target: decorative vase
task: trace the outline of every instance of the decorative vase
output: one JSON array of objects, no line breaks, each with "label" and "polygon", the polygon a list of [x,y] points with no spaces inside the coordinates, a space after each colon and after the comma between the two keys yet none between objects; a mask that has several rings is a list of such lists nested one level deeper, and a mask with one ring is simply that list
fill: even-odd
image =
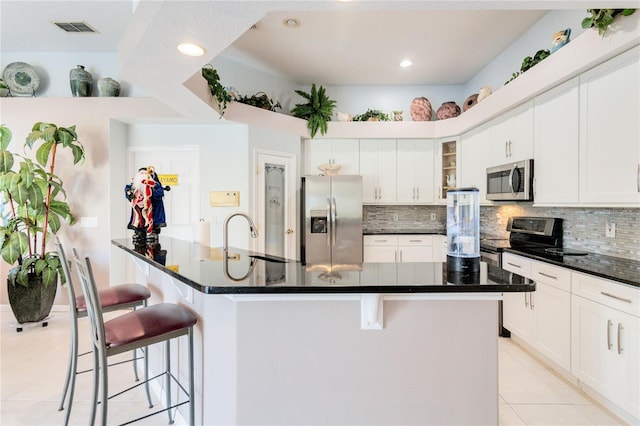
[{"label": "decorative vase", "polygon": [[478,96],[480,96],[476,93],[471,95],[465,99],[463,106],[463,112],[467,111],[469,109],[478,103]]},{"label": "decorative vase", "polygon": [[93,83],[91,74],[87,71],[86,71],[82,65],[78,65],[77,68],[70,70],[70,84],[72,95],[75,97],[87,97],[91,96],[92,89]]},{"label": "decorative vase", "polygon": [[98,89],[98,96],[103,97],[118,97],[120,94],[121,87],[118,81],[108,77],[106,78],[102,78],[98,79],[97,85]]},{"label": "decorative vase", "polygon": [[423,97],[418,97],[413,99],[410,108],[411,116],[413,121],[430,121],[432,116],[432,107],[430,102],[427,98]]},{"label": "decorative vase", "polygon": [[42,281],[42,276],[33,274],[29,276],[29,286],[24,286],[17,283],[13,284],[9,279],[7,280],[8,288],[8,295],[10,306],[17,321],[21,324],[28,322],[39,322],[46,318],[49,314],[52,308],[56,293],[57,285],[53,284],[45,287]]},{"label": "decorative vase", "polygon": [[460,108],[453,100],[448,102],[444,102],[437,110],[436,115],[439,120],[443,120],[459,116],[461,112]]}]

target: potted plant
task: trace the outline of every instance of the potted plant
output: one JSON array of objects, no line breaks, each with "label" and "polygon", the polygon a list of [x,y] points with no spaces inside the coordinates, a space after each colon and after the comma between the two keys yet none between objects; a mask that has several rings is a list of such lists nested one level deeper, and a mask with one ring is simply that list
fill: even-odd
[{"label": "potted plant", "polygon": [[279,102],[275,102],[264,92],[257,92],[256,94],[249,96],[246,95],[233,99],[237,102],[243,103],[252,106],[268,110],[275,112],[279,109],[281,109],[281,105]]},{"label": "potted plant", "polygon": [[636,9],[586,9],[592,15],[584,18],[581,24],[582,28],[588,28],[597,27],[599,35],[604,36],[607,29],[613,22],[618,15],[628,16],[634,13]]},{"label": "potted plant", "polygon": [[50,237],[58,232],[63,222],[74,223],[74,218],[67,203],[62,180],[55,174],[56,156],[63,149],[71,151],[74,165],[85,159],[84,149],[78,140],[74,125],[66,128],[49,123],[39,122],[32,127],[23,147],[32,149],[37,141],[43,141],[36,151],[35,160],[7,151],[12,137],[11,131],[4,125],[0,126],[0,197],[2,201],[2,221],[0,228],[0,252],[3,260],[12,265],[8,275],[8,293],[11,307],[19,323],[40,321],[48,316],[55,296],[58,274],[64,284],[60,261],[56,252],[47,250]]},{"label": "potted plant", "polygon": [[357,115],[353,117],[353,121],[390,121],[389,115],[379,110],[366,109],[368,110],[365,113]]},{"label": "potted plant", "polygon": [[231,96],[220,82],[220,78],[217,71],[210,63],[201,68],[202,75],[207,82],[212,96],[216,99],[217,105],[221,116],[223,116],[227,106],[227,104],[233,100]]},{"label": "potted plant", "polygon": [[336,105],[336,101],[329,98],[326,94],[325,88],[322,85],[318,90],[314,82],[310,94],[300,90],[295,90],[296,93],[307,100],[308,102],[304,104],[296,104],[291,111],[292,115],[298,118],[306,119],[308,123],[307,127],[311,130],[311,138],[313,138],[319,129],[323,136],[327,131],[327,124],[333,115],[333,111]]}]

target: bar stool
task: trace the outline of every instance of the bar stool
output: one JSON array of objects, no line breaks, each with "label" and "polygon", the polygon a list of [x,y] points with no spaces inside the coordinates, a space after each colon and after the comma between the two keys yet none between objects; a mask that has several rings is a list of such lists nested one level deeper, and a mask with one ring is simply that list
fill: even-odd
[{"label": "bar stool", "polygon": [[[60,241],[56,240],[55,244],[61,263],[66,282],[69,298],[71,321],[71,345],[67,373],[60,403],[59,411],[63,411],[68,394],[68,399],[64,424],[68,425],[72,406],[76,380],[76,376],[91,370],[77,371],[78,361],[79,356],[85,355],[91,352],[78,354],[78,318],[88,317],[84,294],[76,296],[70,271],[70,266]],[[140,284],[122,284],[99,291],[103,312],[108,312],[139,307],[147,305],[147,300],[150,296],[150,291],[144,286]],[[132,358],[135,381],[139,380],[137,368],[137,355],[134,349]],[[151,409],[152,405],[148,382],[146,386],[147,398]]]},{"label": "bar stool", "polygon": [[[165,371],[154,378],[166,376],[166,408],[130,421],[129,423],[166,411],[169,417],[169,424],[174,423],[171,410],[189,402],[189,424],[194,425],[195,410],[194,405],[194,368],[193,345],[193,327],[197,321],[196,316],[187,309],[172,303],[161,303],[130,312],[105,322],[102,315],[102,309],[89,258],[81,260],[74,251],[74,261],[87,303],[87,310],[90,323],[94,357],[94,381],[93,404],[90,424],[95,424],[96,408],[98,401],[98,384],[101,383],[101,424],[106,426],[108,413],[108,370],[107,357],[165,341]],[[188,358],[189,385],[188,392],[170,371],[170,340],[184,335],[188,336],[189,353]],[[189,400],[171,405],[171,385],[173,379],[181,390],[188,396]],[[147,357],[145,357],[145,378],[147,375]],[[134,386],[114,395],[119,395],[137,386]]]}]

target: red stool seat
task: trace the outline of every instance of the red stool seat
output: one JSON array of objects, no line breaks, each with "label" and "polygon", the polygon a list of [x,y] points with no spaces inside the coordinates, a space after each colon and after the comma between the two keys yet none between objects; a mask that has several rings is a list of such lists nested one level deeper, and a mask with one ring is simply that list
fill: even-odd
[{"label": "red stool seat", "polygon": [[[122,305],[132,303],[138,305],[138,302],[144,301],[150,297],[150,292],[147,287],[140,284],[124,284],[107,288],[99,291],[99,295],[103,310],[103,312],[109,311],[109,308],[117,306],[119,310],[122,309]],[[76,303],[76,308],[78,312],[86,312],[86,302],[83,294],[75,297]]]},{"label": "red stool seat", "polygon": [[188,310],[177,305],[169,303],[161,303],[124,314],[108,321],[104,322],[105,338],[105,346],[112,350],[126,345],[144,340],[153,339],[187,328],[192,327],[197,321],[196,316]]}]

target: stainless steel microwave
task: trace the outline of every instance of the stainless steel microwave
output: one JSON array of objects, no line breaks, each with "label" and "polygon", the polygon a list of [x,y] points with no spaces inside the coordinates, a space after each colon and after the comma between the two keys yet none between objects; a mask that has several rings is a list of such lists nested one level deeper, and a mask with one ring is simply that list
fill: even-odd
[{"label": "stainless steel microwave", "polygon": [[487,199],[497,201],[533,201],[533,159],[520,161],[506,164],[499,166],[487,168]]}]

